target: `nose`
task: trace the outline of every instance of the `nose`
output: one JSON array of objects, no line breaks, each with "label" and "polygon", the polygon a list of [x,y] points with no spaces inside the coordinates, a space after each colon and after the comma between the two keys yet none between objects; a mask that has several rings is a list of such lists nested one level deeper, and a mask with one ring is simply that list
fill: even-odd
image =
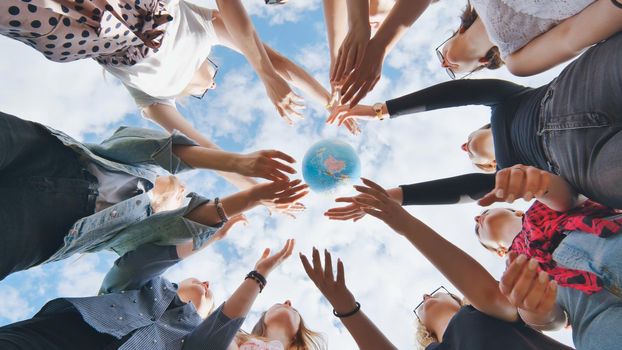
[{"label": "nose", "polygon": [[287,307],[292,307],[292,304],[290,300],[286,300],[283,304],[289,306]]},{"label": "nose", "polygon": [[205,281],[204,280],[203,285],[209,289],[209,281]]},{"label": "nose", "polygon": [[480,219],[481,217],[482,216],[478,215],[476,217],[475,215],[475,219],[474,217],[476,223],[480,223]]},{"label": "nose", "polygon": [[466,152],[468,152],[468,145],[466,142],[461,145],[461,149]]},{"label": "nose", "polygon": [[423,295],[423,300],[425,301],[431,298],[430,295],[426,294]]}]

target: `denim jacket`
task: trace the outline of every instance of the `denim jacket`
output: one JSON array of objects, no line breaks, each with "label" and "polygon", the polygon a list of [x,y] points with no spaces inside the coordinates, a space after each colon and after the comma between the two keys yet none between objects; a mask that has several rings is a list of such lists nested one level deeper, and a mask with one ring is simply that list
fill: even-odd
[{"label": "denim jacket", "polygon": [[[163,245],[176,244],[192,238],[196,249],[203,245],[219,227],[211,227],[194,222],[183,217],[190,211],[209,200],[194,193],[189,194],[190,200],[188,205],[178,209],[154,214],[150,205],[150,199],[147,193],[142,193],[77,221],[65,237],[63,246],[45,262],[62,260],[76,253],[94,252],[107,249],[115,251],[121,255],[145,243],[149,242]],[[58,138],[62,143],[76,151],[84,162],[94,162],[112,171],[123,172],[149,181],[147,190],[151,189],[159,172],[163,169],[173,174],[192,169],[172,152],[173,145],[198,145],[193,141],[176,130],[170,135],[160,131],[129,127],[121,127],[109,138],[99,144],[83,144],[61,132],[47,127],[51,134]]]}]

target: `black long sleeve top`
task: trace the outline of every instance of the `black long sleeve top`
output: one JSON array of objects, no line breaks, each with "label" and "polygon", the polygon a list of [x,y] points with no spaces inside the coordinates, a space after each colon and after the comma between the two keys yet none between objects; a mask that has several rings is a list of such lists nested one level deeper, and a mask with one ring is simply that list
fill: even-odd
[{"label": "black long sleeve top", "polygon": [[[547,89],[548,85],[533,89],[502,80],[492,79],[475,79],[471,80],[456,80],[443,83],[385,102],[391,119],[403,115],[438,109],[470,105],[485,105],[491,108],[491,127],[493,135],[495,153],[498,169],[509,167],[516,164],[525,164],[548,170],[545,155],[537,133],[541,102]],[[403,205],[420,204],[447,204],[456,203],[467,196],[473,200],[480,198],[494,188],[494,174],[475,173],[450,178],[409,185],[402,185],[404,196]]]}]

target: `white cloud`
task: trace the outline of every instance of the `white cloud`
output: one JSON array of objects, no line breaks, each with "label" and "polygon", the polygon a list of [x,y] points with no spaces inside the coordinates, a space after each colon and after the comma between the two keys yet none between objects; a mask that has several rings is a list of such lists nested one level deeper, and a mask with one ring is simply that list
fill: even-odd
[{"label": "white cloud", "polygon": [[3,295],[0,299],[0,319],[4,318],[11,322],[18,321],[28,316],[33,310],[33,309],[17,288],[10,287],[4,287],[2,291]]}]

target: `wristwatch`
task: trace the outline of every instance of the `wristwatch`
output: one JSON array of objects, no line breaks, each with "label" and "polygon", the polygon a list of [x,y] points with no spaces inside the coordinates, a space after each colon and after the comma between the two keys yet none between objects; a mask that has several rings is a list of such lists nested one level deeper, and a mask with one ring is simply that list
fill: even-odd
[{"label": "wristwatch", "polygon": [[375,103],[372,107],[372,108],[376,115],[376,118],[380,120],[384,120],[386,118],[384,117],[382,109],[383,103],[378,102],[380,103]]}]

